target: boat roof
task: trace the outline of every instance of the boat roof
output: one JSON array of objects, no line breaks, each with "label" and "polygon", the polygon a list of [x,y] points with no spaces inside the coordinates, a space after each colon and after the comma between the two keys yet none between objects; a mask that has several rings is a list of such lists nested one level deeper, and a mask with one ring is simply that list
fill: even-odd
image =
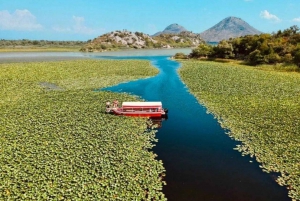
[{"label": "boat roof", "polygon": [[162,107],[162,102],[123,102],[122,105],[124,107],[151,107],[149,106],[154,107]]}]

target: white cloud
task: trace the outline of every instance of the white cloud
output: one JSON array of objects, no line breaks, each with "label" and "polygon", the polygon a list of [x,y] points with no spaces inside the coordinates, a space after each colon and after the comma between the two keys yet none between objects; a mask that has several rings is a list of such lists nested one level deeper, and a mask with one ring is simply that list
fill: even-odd
[{"label": "white cloud", "polygon": [[298,18],[294,18],[293,21],[296,22],[300,22],[300,17]]},{"label": "white cloud", "polygon": [[86,26],[84,24],[85,19],[83,17],[79,17],[73,16],[73,19],[75,23],[73,26],[73,31],[74,29],[75,33],[87,34],[89,34],[87,35],[92,34],[96,32],[96,30],[89,28]]},{"label": "white cloud", "polygon": [[10,30],[27,31],[40,30],[43,28],[42,25],[41,25],[36,22],[36,18],[35,16],[31,14],[31,12],[25,9],[26,10],[16,10],[15,12],[11,13],[5,10],[1,11],[0,12],[0,29],[3,30]]},{"label": "white cloud", "polygon": [[88,35],[96,34],[103,31],[104,30],[98,29],[94,29],[90,28],[85,25],[85,21],[84,17],[81,17],[73,16],[72,19],[73,24],[68,27],[52,26],[53,30],[57,32],[68,33],[72,33]]},{"label": "white cloud", "polygon": [[262,11],[261,10],[260,16],[265,19],[277,22],[280,22],[281,21],[277,16],[270,13],[266,10]]}]

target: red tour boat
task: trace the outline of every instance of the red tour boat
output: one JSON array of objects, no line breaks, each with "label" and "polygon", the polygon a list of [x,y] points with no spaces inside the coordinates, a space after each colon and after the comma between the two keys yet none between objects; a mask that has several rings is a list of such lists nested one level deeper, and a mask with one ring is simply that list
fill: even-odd
[{"label": "red tour boat", "polygon": [[121,107],[107,108],[106,111],[107,113],[111,113],[117,115],[133,116],[142,117],[164,117],[167,115],[168,111],[167,109],[162,108],[162,103],[160,102],[123,102]]}]

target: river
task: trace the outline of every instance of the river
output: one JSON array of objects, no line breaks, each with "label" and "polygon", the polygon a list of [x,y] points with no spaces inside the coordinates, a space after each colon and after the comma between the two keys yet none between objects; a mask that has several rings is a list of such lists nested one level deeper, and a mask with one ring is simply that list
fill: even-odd
[{"label": "river", "polygon": [[157,133],[158,142],[152,151],[158,155],[158,159],[163,161],[166,171],[166,175],[165,179],[167,183],[163,190],[168,200],[173,201],[194,200],[235,201],[272,201],[289,200],[286,188],[278,185],[275,181],[275,175],[265,173],[259,168],[259,164],[253,159],[248,156],[242,157],[242,154],[232,149],[239,143],[229,138],[226,134],[226,130],[222,129],[215,118],[211,114],[207,114],[206,108],[199,104],[193,95],[189,93],[187,88],[181,81],[177,73],[177,69],[181,66],[178,62],[170,60],[167,55],[161,56],[94,56],[95,58],[118,59],[145,59],[149,61],[160,70],[159,74],[152,78],[124,83],[104,89],[115,92],[125,92],[137,95],[148,101],[162,101],[164,107],[169,108],[169,116]]},{"label": "river", "polygon": [[189,53],[189,49],[181,50],[166,50],[144,51],[136,50],[123,52],[93,53],[14,53],[0,54],[0,62],[33,61],[75,59],[79,58],[114,59],[141,59],[148,60],[161,71],[156,77],[125,83],[104,89],[116,92],[125,92],[137,95],[148,101],[162,101],[164,107],[169,109],[169,118],[162,123],[162,127],[158,129],[157,136],[158,141],[152,151],[158,155],[158,159],[163,161],[166,172],[165,180],[168,184],[162,189],[169,201],[197,201],[201,200],[226,201],[281,201],[290,200],[287,195],[287,191],[285,187],[280,187],[275,181],[275,175],[265,173],[259,168],[259,164],[253,159],[248,156],[242,157],[242,154],[232,149],[239,143],[229,138],[225,130],[221,128],[216,119],[210,114],[206,113],[206,108],[199,104],[193,95],[188,92],[188,88],[182,83],[177,73],[180,63],[170,60],[169,56],[173,55],[177,52]]}]

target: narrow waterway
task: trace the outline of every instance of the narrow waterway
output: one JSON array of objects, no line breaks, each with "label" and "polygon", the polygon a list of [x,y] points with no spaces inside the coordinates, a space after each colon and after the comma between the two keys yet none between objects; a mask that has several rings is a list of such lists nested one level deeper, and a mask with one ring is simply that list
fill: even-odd
[{"label": "narrow waterway", "polygon": [[220,127],[216,119],[210,114],[206,114],[206,108],[199,104],[195,98],[189,93],[187,88],[181,81],[177,73],[177,69],[181,66],[178,62],[169,60],[167,56],[145,56],[141,57],[105,57],[113,59],[146,59],[151,61],[160,71],[159,75],[152,78],[140,80],[122,84],[104,89],[115,92],[125,92],[137,95],[148,101],[162,101],[164,107],[169,108],[169,119],[163,122],[163,126],[159,129],[157,134],[158,142],[153,150],[158,155],[158,159],[162,160],[166,169],[166,175],[165,179],[167,183],[163,190],[168,200],[173,201],[194,200],[235,201],[274,201],[289,200],[285,187],[280,187],[275,181],[275,175],[265,173],[259,168],[259,164],[249,157],[242,157],[241,154],[233,149],[238,142],[233,141],[226,135],[226,131]]},{"label": "narrow waterway", "polygon": [[[206,108],[197,103],[196,99],[186,90],[188,90],[178,77],[177,70],[180,66],[179,62],[169,60],[168,56],[173,55],[177,52],[189,53],[190,49],[183,49],[177,50],[164,50],[144,51],[138,50],[106,53],[14,53],[0,54],[0,62],[33,61],[57,60],[93,58],[104,59],[145,59],[149,61],[160,70],[160,74],[152,78],[125,83],[105,89],[116,92],[125,92],[137,95],[148,101],[162,101],[164,106],[169,109],[169,116],[168,120],[163,122],[163,126],[158,130],[157,134],[158,142],[153,150],[158,155],[158,159],[163,161],[166,171],[166,175],[165,179],[167,183],[163,190],[168,200],[173,201],[203,201],[211,200],[216,201],[281,201],[290,200],[287,195],[287,191],[285,187],[280,187],[275,181],[275,175],[265,173],[259,168],[259,164],[249,157],[242,157],[240,153],[233,150],[238,142],[233,141],[226,135],[226,131],[222,129],[212,115],[206,113]],[[118,57],[110,55],[123,55]],[[136,55],[135,57],[125,55]]]}]

